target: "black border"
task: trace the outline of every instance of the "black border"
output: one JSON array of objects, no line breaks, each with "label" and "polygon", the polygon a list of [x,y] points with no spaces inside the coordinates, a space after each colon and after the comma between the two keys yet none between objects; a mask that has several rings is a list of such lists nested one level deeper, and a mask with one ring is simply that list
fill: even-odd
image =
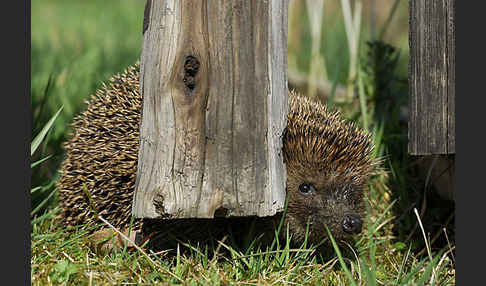
[{"label": "black border", "polygon": [[485,19],[483,5],[470,5],[484,3],[481,1],[475,2],[456,0],[456,120],[456,144],[456,264],[456,285],[479,285],[477,281],[484,281],[485,237],[484,231],[486,204],[486,192],[483,181],[485,177],[484,167],[486,160],[485,151],[486,145],[484,139],[486,106],[484,102],[486,77],[484,56],[486,49],[484,42]]},{"label": "black border", "polygon": [[9,285],[31,285],[30,248],[31,250],[30,204],[31,171],[30,164],[30,150],[32,119],[32,114],[30,98],[31,80],[30,58],[31,54],[30,44],[31,28],[31,0],[3,2],[1,22],[3,28],[2,39],[2,50],[3,60],[1,64],[2,68],[2,102],[1,106],[4,112],[1,112],[3,153],[7,160],[2,160],[3,170],[2,190],[3,194],[2,232],[3,260],[3,267],[4,277]]}]

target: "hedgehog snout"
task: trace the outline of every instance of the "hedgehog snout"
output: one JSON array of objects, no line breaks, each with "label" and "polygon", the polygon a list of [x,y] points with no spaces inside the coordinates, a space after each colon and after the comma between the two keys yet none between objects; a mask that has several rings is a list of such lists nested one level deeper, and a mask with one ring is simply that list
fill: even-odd
[{"label": "hedgehog snout", "polygon": [[361,215],[354,214],[350,214],[352,215],[346,215],[343,220],[342,223],[342,227],[343,231],[349,234],[357,234],[361,232],[362,228],[362,220],[360,216]]}]

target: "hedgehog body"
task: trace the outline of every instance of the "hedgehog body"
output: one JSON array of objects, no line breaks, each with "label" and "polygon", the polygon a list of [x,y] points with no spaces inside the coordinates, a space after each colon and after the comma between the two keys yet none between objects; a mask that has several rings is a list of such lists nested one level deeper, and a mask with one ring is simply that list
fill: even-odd
[{"label": "hedgehog body", "polygon": [[[289,225],[289,229],[295,241],[302,241],[307,231],[311,240],[317,242],[327,236],[326,225],[336,239],[343,239],[361,231],[362,219],[364,215],[363,193],[366,189],[369,178],[376,166],[376,161],[371,158],[372,143],[369,136],[352,124],[345,122],[338,112],[330,112],[322,105],[290,92],[288,122],[283,137],[283,155],[287,173],[286,191],[290,195],[284,222]],[[119,228],[124,229],[130,225],[132,203],[136,174],[139,145],[139,126],[141,118],[142,99],[139,93],[139,65],[137,64],[110,79],[110,85],[104,85],[87,103],[87,109],[74,120],[72,137],[65,144],[66,155],[61,167],[61,177],[58,184],[62,220],[68,225],[84,224],[95,220],[92,209]],[[136,219],[133,225],[134,229],[141,229],[146,225],[163,225],[167,222]]]}]

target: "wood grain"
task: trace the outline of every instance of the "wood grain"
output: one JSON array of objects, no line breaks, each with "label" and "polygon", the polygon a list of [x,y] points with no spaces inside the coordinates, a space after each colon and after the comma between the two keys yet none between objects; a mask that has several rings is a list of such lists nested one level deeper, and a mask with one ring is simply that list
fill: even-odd
[{"label": "wood grain", "polygon": [[410,35],[409,39],[410,49],[409,76],[409,141],[408,152],[413,155],[448,154],[455,153],[455,10],[455,0],[436,0],[426,1],[410,0]]}]

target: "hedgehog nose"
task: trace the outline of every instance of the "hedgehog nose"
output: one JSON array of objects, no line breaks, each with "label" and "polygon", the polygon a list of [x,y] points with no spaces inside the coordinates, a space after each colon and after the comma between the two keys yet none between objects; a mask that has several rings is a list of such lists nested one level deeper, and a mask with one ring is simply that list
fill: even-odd
[{"label": "hedgehog nose", "polygon": [[355,214],[350,214],[352,215],[346,215],[343,220],[342,225],[343,231],[349,234],[356,234],[361,232],[362,226],[362,221],[359,215]]}]

